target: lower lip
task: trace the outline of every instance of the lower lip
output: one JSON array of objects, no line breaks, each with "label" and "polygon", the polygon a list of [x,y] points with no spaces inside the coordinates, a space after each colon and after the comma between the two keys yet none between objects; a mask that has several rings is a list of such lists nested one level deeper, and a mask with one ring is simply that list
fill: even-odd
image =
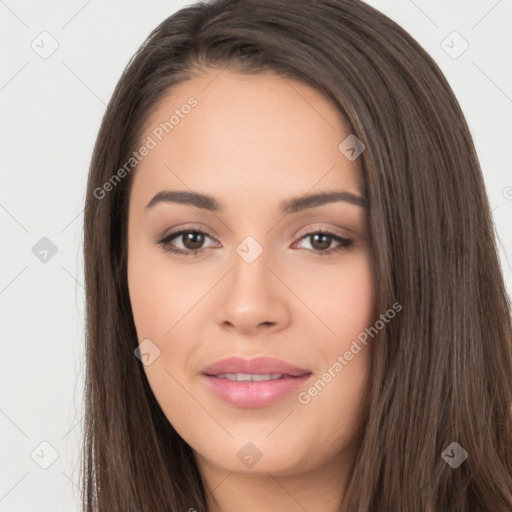
[{"label": "lower lip", "polygon": [[222,399],[231,404],[237,407],[250,408],[255,408],[267,406],[279,400],[302,386],[309,378],[312,374],[309,374],[298,377],[286,377],[274,380],[262,381],[234,381],[227,379],[219,378],[212,376],[204,376],[213,392]]}]

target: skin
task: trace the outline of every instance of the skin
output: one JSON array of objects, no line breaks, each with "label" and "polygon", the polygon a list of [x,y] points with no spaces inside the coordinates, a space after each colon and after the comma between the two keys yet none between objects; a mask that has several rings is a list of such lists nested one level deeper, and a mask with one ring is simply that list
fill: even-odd
[{"label": "skin", "polygon": [[[366,208],[343,201],[330,203],[289,215],[279,213],[279,203],[285,199],[323,191],[346,191],[363,197],[363,184],[359,160],[349,161],[337,148],[350,133],[332,104],[311,87],[270,73],[253,76],[210,69],[173,89],[150,115],[142,141],[192,95],[199,103],[138,165],[131,188],[128,227],[128,285],[139,343],[148,338],[160,349],[160,356],[144,368],[151,388],[168,420],[194,451],[203,480],[223,511],[336,510],[346,484],[350,465],[357,451],[370,376],[371,344],[366,345],[307,405],[299,403],[297,391],[266,407],[250,409],[232,406],[214,395],[204,383],[200,373],[207,365],[230,355],[276,357],[313,373],[301,390],[307,390],[346,352],[361,331],[373,324],[374,289],[371,274]],[[207,233],[200,256],[185,256],[171,253],[158,244],[165,234],[181,227],[198,229]],[[160,190],[192,190],[214,196],[225,209],[216,213],[182,204],[160,203],[151,208],[145,207]],[[334,238],[325,239],[326,248],[307,235],[321,229],[354,240],[350,246],[323,256],[318,253],[341,246]],[[264,250],[254,262],[248,264],[235,250],[247,236],[253,237]],[[236,454],[249,441],[262,453],[261,459],[249,469]],[[195,247],[181,235],[168,244],[189,251]]]}]

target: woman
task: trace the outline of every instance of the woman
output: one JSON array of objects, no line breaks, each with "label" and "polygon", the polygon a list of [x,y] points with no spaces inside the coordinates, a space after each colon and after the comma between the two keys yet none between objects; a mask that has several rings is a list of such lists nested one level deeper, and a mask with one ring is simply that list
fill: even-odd
[{"label": "woman", "polygon": [[355,0],[287,1],[219,0],[183,8],[154,30],[126,68],[109,103],[94,150],[88,182],[84,227],[87,319],[86,429],[84,459],[84,511],[161,511],[302,510],[385,512],[512,511],[512,335],[508,303],[496,249],[491,215],[477,156],[461,108],[437,65],[403,29],[370,6]]}]

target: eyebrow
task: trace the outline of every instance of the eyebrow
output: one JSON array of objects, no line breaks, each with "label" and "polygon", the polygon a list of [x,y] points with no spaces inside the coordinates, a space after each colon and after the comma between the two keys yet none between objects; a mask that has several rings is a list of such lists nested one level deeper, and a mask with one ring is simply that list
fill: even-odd
[{"label": "eyebrow", "polygon": [[[346,191],[331,191],[307,195],[289,199],[280,203],[280,211],[284,214],[296,213],[308,209],[323,205],[324,204],[342,201],[354,205],[366,208],[367,204],[367,199]],[[157,203],[175,203],[188,205],[214,212],[223,212],[222,206],[214,197],[200,193],[185,191],[174,191],[164,190],[157,193],[150,201],[145,209],[153,208]]]}]

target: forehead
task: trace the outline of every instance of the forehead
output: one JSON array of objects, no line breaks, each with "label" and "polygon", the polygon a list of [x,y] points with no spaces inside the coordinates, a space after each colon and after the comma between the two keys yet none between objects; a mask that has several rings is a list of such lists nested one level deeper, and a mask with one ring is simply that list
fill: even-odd
[{"label": "forehead", "polygon": [[163,188],[206,190],[218,197],[230,196],[229,200],[242,202],[254,199],[255,194],[263,198],[275,190],[287,191],[290,196],[308,192],[316,186],[322,189],[335,188],[361,195],[363,186],[359,161],[349,161],[337,147],[350,133],[340,114],[330,101],[310,86],[273,73],[250,75],[236,73],[226,70],[211,70],[178,85],[160,100],[146,122],[141,143],[151,138],[155,145],[139,163],[134,177],[133,194],[143,196],[147,199]]}]

